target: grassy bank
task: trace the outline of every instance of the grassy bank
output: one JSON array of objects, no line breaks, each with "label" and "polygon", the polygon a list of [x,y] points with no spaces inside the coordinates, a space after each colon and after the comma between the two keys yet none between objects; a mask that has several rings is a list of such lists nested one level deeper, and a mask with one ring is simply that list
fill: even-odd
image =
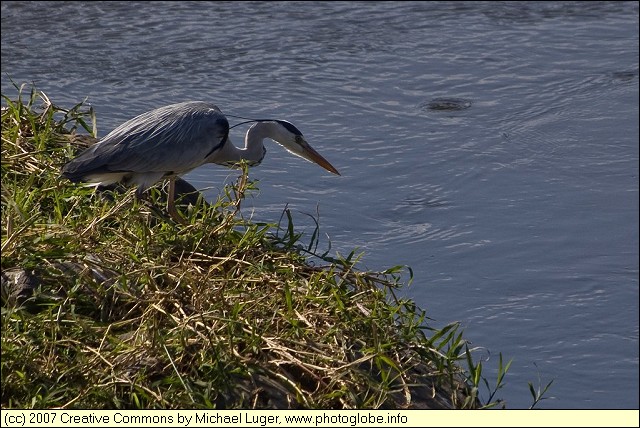
[{"label": "grassy bank", "polygon": [[403,270],[395,267],[383,272],[362,272],[355,267],[355,256],[315,254],[317,233],[304,243],[294,226],[292,216],[285,209],[281,225],[252,223],[242,218],[241,201],[254,188],[246,169],[238,172],[238,180],[215,201],[203,202],[182,211],[189,224],[175,224],[164,211],[162,190],[153,189],[149,201],[137,201],[133,193],[99,193],[59,178],[60,167],[83,146],[72,133],[96,134],[93,111],[81,103],[70,109],[55,106],[44,94],[30,88],[13,97],[3,96],[2,125],[2,408],[476,408],[500,404],[494,398],[508,368],[500,358],[499,377],[484,403],[478,399],[479,386],[485,386],[481,362],[474,362],[456,323],[440,329],[429,328],[425,312],[409,300],[397,297]]}]

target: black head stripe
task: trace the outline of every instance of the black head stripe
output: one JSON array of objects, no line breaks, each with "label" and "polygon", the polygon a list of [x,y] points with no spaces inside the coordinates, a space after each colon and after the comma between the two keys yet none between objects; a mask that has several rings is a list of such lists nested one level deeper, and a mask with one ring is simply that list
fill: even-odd
[{"label": "black head stripe", "polygon": [[[230,127],[231,128],[244,124],[248,123],[257,122],[266,122],[273,121],[278,123],[285,127],[288,131],[294,134],[294,135],[303,136],[302,132],[291,123],[287,121],[283,120],[271,119],[254,119],[250,120],[244,121]],[[234,117],[239,117],[237,116],[231,116]]]},{"label": "black head stripe", "polygon": [[[244,122],[241,122],[235,125],[231,126],[231,128],[244,124],[248,123],[257,122],[269,122],[273,121],[278,123],[285,127],[288,131],[294,134],[294,135],[303,136],[302,132],[291,123],[287,121],[283,120],[273,119],[251,119],[253,120],[248,120]],[[237,117],[236,115],[231,117]]]},{"label": "black head stripe", "polygon": [[302,135],[301,131],[292,124],[290,122],[282,120],[274,120],[274,121],[279,123],[287,129],[287,130],[296,135],[302,136]]}]

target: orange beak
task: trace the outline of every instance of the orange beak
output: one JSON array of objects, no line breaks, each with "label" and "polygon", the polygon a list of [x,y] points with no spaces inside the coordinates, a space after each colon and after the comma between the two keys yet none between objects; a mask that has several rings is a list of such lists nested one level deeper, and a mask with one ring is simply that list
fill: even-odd
[{"label": "orange beak", "polygon": [[337,169],[333,166],[322,156],[314,149],[308,144],[303,144],[303,151],[301,156],[308,160],[317,164],[333,174],[340,175]]}]

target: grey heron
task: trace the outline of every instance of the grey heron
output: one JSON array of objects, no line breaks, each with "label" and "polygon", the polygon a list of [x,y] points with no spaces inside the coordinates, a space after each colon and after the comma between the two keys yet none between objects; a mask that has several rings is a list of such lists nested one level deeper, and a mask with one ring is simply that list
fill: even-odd
[{"label": "grey heron", "polygon": [[169,179],[168,200],[168,212],[176,221],[184,222],[175,207],[175,179],[180,176],[206,163],[211,163],[232,166],[245,159],[250,167],[261,163],[267,151],[262,141],[268,137],[293,154],[315,163],[332,173],[340,175],[337,169],[309,145],[299,130],[288,121],[271,119],[247,121],[255,122],[246,132],[244,148],[237,148],[229,139],[230,126],[226,117],[216,105],[200,101],[192,101],[169,105],[144,113],[120,125],[95,144],[64,165],[62,175],[73,182],[87,182],[99,187],[117,183],[137,186],[136,196],[140,199],[149,187],[164,179]]}]

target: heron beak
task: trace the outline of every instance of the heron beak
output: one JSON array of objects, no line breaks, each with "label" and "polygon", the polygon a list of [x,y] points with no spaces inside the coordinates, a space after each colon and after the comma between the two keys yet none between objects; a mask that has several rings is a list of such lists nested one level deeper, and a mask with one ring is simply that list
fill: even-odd
[{"label": "heron beak", "polygon": [[307,143],[305,143],[302,148],[302,152],[300,155],[306,159],[317,164],[325,169],[330,172],[337,175],[341,175],[335,167],[334,167],[322,156]]}]

